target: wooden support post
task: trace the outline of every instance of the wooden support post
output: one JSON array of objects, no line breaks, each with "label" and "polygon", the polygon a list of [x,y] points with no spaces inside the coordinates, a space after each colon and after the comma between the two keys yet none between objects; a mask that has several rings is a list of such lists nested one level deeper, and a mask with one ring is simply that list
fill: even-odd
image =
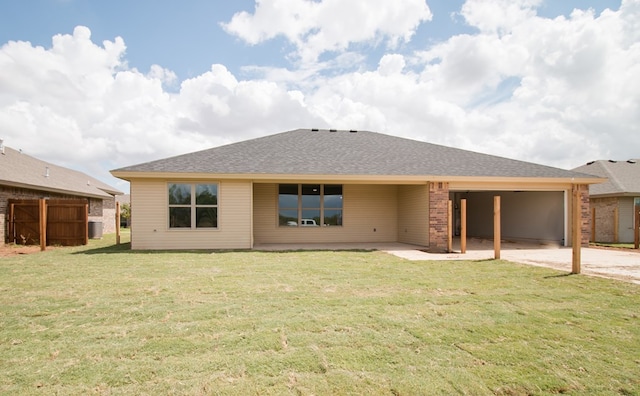
[{"label": "wooden support post", "polygon": [[500,196],[494,196],[494,256],[495,259],[500,259],[501,239],[501,231],[500,200]]},{"label": "wooden support post", "polygon": [[613,224],[614,230],[614,243],[619,243],[619,209],[617,205],[614,209],[613,219],[614,221],[614,226]]},{"label": "wooden support post", "polygon": [[46,250],[46,243],[47,237],[46,233],[47,223],[46,203],[45,199],[39,199],[39,221],[40,243],[40,247],[41,251]]},{"label": "wooden support post", "polygon": [[591,211],[591,234],[590,241],[595,243],[596,241],[596,208],[592,206]]},{"label": "wooden support post", "polygon": [[461,210],[460,214],[461,218],[461,226],[460,239],[461,253],[466,253],[466,247],[467,225],[467,199],[461,199]]},{"label": "wooden support post", "polygon": [[88,223],[89,207],[88,203],[86,204],[85,205],[85,230],[84,241],[84,245],[87,245],[89,240],[88,233]]},{"label": "wooden support post", "polygon": [[453,225],[452,216],[452,201],[448,199],[447,210],[448,214],[447,219],[447,252],[451,252],[453,251],[452,242],[452,228],[453,230],[452,223]]},{"label": "wooden support post", "polygon": [[116,228],[115,227],[116,233],[116,245],[120,245],[120,215],[121,217],[120,208],[120,203],[116,202],[115,220],[115,224]]},{"label": "wooden support post", "polygon": [[634,236],[634,248],[639,250],[640,246],[640,205],[635,205],[634,210],[635,217]]},{"label": "wooden support post", "polygon": [[578,185],[574,185],[572,193],[573,194],[572,205],[572,274],[579,274],[581,271],[581,200]]},{"label": "wooden support post", "polygon": [[15,204],[11,202],[9,212],[9,221],[8,228],[9,242],[14,243],[16,242],[15,233]]}]

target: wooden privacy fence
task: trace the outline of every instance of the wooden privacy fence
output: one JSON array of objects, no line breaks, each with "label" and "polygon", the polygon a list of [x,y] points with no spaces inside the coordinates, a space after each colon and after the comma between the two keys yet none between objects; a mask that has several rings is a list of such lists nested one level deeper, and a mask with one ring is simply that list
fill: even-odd
[{"label": "wooden privacy fence", "polygon": [[39,244],[43,250],[48,245],[56,245],[69,246],[86,245],[88,241],[88,201],[84,199],[35,199],[25,200],[9,199],[8,204],[9,219],[8,224],[8,242],[19,244]]}]

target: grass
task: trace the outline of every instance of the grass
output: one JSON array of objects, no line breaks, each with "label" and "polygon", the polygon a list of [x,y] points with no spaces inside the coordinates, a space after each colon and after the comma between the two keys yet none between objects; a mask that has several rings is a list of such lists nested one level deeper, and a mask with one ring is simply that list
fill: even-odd
[{"label": "grass", "polygon": [[409,262],[380,252],[130,252],[128,245],[114,246],[112,234],[85,247],[55,249],[41,253],[0,258],[0,394],[83,394],[264,395],[379,394],[404,395],[423,394],[520,395],[569,394],[640,395],[640,286],[617,281],[564,274],[553,270],[498,261]]},{"label": "grass", "polygon": [[592,242],[591,245],[598,247],[618,248],[619,249],[635,249],[635,245],[632,243],[614,243],[596,242]]}]

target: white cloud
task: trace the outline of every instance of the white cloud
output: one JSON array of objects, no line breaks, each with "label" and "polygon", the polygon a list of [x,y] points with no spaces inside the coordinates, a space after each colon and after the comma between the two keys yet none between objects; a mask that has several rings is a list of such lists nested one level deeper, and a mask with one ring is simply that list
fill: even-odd
[{"label": "white cloud", "polygon": [[467,0],[464,4],[461,10],[461,14],[470,25],[478,28],[482,33],[504,33],[509,31],[514,27],[528,20],[536,15],[535,9],[544,1],[541,0]]},{"label": "white cloud", "polygon": [[50,48],[35,47],[26,42],[10,42],[0,48],[0,135],[6,144],[42,159],[92,172],[96,177],[109,178],[108,170],[117,167],[183,153],[304,125],[321,123],[319,118],[310,114],[305,107],[304,98],[298,91],[290,92],[277,84],[266,81],[239,81],[223,65],[213,65],[211,71],[182,82],[178,93],[167,92],[163,85],[175,83],[175,73],[154,64],[146,75],[128,67],[123,57],[126,46],[120,37],[113,42],[105,41],[101,47],[91,43],[89,28],[77,27],[72,35],[56,35]]},{"label": "white cloud", "polygon": [[[640,144],[640,44],[634,28],[640,19],[639,0],[626,0],[619,11],[606,11],[597,17],[592,11],[575,11],[570,18],[548,19],[534,16],[527,2],[518,25],[510,22],[516,11],[507,11],[489,23],[494,27],[474,35],[455,36],[418,53],[409,61],[399,55],[385,55],[375,72],[356,72],[316,81],[319,88],[308,96],[308,102],[318,106],[324,114],[334,114],[335,122],[360,121],[356,128],[370,128],[484,152],[568,168],[593,159],[637,157]],[[500,1],[466,3],[474,8],[475,16],[505,5]],[[346,106],[368,116],[359,118],[343,114]],[[406,69],[402,63],[413,65],[413,70],[421,70],[418,75]]]},{"label": "white cloud", "polygon": [[[480,27],[479,33],[455,36],[412,52],[398,48],[379,55],[378,66],[367,69],[361,55],[346,49],[348,43],[375,38],[407,40],[426,14],[409,20],[402,29],[379,19],[380,10],[360,11],[369,15],[362,36],[344,30],[344,40],[331,35],[345,27],[342,19],[335,27],[327,20],[308,22],[309,8],[330,7],[334,2],[296,1],[280,18],[299,18],[298,25],[282,28],[283,21],[272,21],[280,30],[260,26],[265,11],[275,12],[280,3],[264,0],[258,3],[255,15],[245,15],[258,25],[237,35],[261,41],[276,35],[287,35],[301,49],[310,44],[315,54],[341,49],[333,58],[290,69],[252,67],[250,74],[264,77],[243,78],[221,65],[213,65],[209,71],[178,83],[174,73],[156,64],[146,73],[127,67],[124,42],[121,38],[95,45],[87,28],[77,27],[72,35],[55,35],[50,48],[37,47],[25,42],[9,42],[0,48],[0,135],[7,145],[61,165],[81,167],[97,176],[106,176],[109,169],[300,127],[327,127],[374,130],[472,150],[568,168],[590,160],[638,158],[640,132],[640,0],[624,0],[620,9],[596,15],[593,11],[575,11],[570,17],[546,18],[535,15],[536,2],[521,1],[512,9],[501,0],[468,1],[460,12],[469,24]],[[420,14],[421,1],[411,13]],[[494,15],[491,10],[507,8]]]},{"label": "white cloud", "polygon": [[147,76],[151,79],[156,80],[161,80],[165,85],[170,85],[174,84],[177,80],[177,75],[172,71],[164,68],[159,65],[153,64],[151,67],[149,72]]},{"label": "white cloud", "polygon": [[342,51],[348,48],[350,44],[364,42],[386,41],[389,47],[393,48],[401,42],[409,41],[414,34],[419,24],[432,18],[431,11],[424,0],[351,0],[347,2],[340,0],[256,0],[255,12],[251,14],[243,11],[235,14],[230,22],[221,24],[226,31],[237,36],[252,45],[280,36],[284,37],[296,47],[297,55],[305,63],[314,63],[322,53],[329,51]]},{"label": "white cloud", "polygon": [[403,56],[399,54],[388,54],[383,56],[379,63],[378,71],[381,75],[388,76],[395,74],[400,74],[403,70],[406,65],[406,63]]}]

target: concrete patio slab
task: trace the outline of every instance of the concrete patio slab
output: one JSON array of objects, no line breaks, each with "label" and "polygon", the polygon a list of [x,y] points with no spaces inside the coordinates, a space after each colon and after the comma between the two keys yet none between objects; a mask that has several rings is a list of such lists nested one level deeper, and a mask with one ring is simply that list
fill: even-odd
[{"label": "concrete patio slab", "polygon": [[[467,241],[467,254],[460,253],[459,240],[454,241],[452,253],[433,253],[427,252],[425,247],[400,243],[346,243],[324,244],[268,244],[256,246],[254,250],[278,251],[297,250],[376,250],[385,252],[407,260],[422,260],[426,261],[439,260],[489,260],[494,258],[493,240],[472,238]],[[640,252],[636,250],[624,250],[593,248],[581,248],[581,263],[582,274],[617,279],[633,283],[640,284]],[[570,272],[572,264],[572,248],[553,245],[545,245],[504,241],[501,245],[501,259],[518,263],[540,266]]]}]

